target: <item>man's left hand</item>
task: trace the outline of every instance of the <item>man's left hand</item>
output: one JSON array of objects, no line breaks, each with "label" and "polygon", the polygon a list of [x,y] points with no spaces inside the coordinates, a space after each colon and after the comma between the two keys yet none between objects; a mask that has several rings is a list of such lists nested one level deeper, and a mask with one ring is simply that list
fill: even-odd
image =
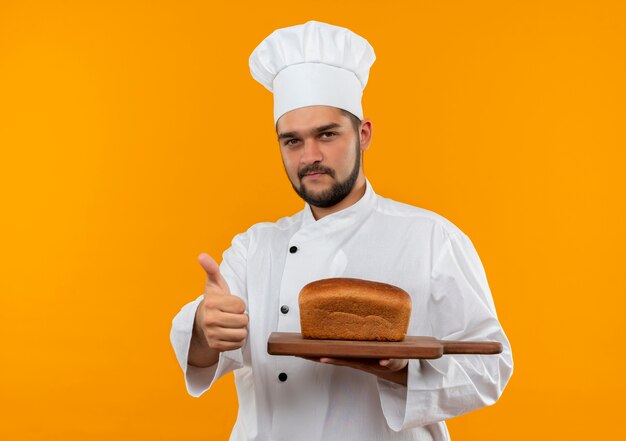
[{"label": "man's left hand", "polygon": [[370,359],[348,358],[332,358],[326,357],[316,358],[302,357],[308,360],[323,363],[349,367],[361,370],[375,375],[386,380],[405,386],[407,383],[408,360],[404,359]]}]

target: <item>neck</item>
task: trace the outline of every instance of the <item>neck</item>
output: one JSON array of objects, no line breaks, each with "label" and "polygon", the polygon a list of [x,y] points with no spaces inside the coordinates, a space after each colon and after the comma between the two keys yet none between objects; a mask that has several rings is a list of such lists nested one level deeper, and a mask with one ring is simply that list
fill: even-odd
[{"label": "neck", "polygon": [[361,199],[365,193],[366,189],[366,181],[362,174],[357,180],[351,192],[340,202],[334,206],[323,208],[311,205],[310,207],[315,220],[319,220],[324,217],[347,208],[353,205]]}]

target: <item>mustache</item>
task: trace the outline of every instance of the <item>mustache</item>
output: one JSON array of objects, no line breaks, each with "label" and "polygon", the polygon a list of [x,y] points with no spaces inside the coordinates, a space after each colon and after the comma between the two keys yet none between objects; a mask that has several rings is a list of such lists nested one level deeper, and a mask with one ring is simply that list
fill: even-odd
[{"label": "mustache", "polygon": [[299,170],[298,175],[299,179],[302,179],[305,175],[315,173],[324,173],[329,175],[334,178],[335,174],[334,170],[328,167],[324,166],[320,164],[315,163],[306,166]]}]

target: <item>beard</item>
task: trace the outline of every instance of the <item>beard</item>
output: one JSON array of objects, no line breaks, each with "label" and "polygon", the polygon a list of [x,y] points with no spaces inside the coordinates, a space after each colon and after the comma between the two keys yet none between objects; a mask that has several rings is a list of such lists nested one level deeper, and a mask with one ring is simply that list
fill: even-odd
[{"label": "beard", "polygon": [[298,173],[298,177],[300,182],[300,188],[297,188],[292,181],[292,186],[296,193],[306,202],[310,205],[320,208],[326,208],[331,207],[341,202],[352,190],[355,184],[359,174],[361,155],[360,143],[357,139],[355,164],[350,174],[345,180],[340,182],[336,181],[332,184],[330,188],[318,194],[312,194],[308,192],[302,180],[305,175],[311,173],[324,173],[329,175],[330,177],[335,178],[335,170],[317,163],[311,164],[302,168]]}]

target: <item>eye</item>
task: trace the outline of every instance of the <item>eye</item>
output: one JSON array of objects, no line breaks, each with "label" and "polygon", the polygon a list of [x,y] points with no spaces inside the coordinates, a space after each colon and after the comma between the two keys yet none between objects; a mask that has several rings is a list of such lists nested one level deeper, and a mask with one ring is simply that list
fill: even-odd
[{"label": "eye", "polygon": [[296,145],[299,141],[300,140],[296,138],[292,138],[287,140],[286,140],[283,145],[286,146],[292,146]]},{"label": "eye", "polygon": [[320,138],[325,139],[330,139],[336,136],[338,134],[335,132],[323,132],[320,134]]}]

